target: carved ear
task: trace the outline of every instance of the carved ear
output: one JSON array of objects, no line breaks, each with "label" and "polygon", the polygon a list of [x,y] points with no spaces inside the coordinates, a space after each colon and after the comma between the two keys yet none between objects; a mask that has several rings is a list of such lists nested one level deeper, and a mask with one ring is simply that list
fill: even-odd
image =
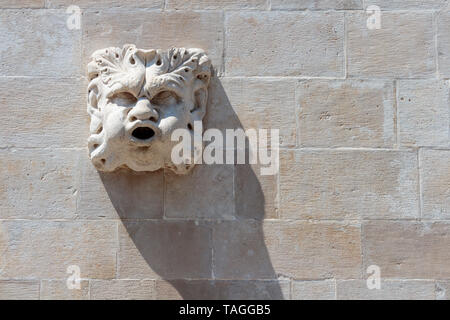
[{"label": "carved ear", "polygon": [[198,64],[195,71],[194,93],[195,107],[191,112],[194,120],[202,120],[206,112],[207,103],[208,97],[208,86],[210,81],[211,73],[211,62],[208,57],[204,54],[203,50],[197,49],[193,49],[195,59],[198,59]]},{"label": "carved ear", "polygon": [[90,130],[91,134],[99,133],[101,131],[102,123],[101,111],[98,107],[99,93],[99,89],[96,83],[96,80],[92,80],[88,87],[87,111],[91,117]]},{"label": "carved ear", "polygon": [[192,117],[194,121],[198,121],[202,120],[206,113],[206,109],[208,96],[208,92],[206,88],[202,87],[195,91],[194,96],[194,100],[195,106],[193,110],[191,110]]},{"label": "carved ear", "polygon": [[210,80],[210,68],[209,64],[206,68],[198,70],[201,71],[197,74],[194,85],[194,99],[195,107],[191,112],[194,120],[202,120],[206,112],[208,97],[208,87]]}]

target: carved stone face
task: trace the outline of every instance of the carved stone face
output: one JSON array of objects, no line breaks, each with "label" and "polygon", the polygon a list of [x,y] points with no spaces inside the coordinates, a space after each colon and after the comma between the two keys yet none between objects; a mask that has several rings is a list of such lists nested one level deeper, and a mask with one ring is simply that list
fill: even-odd
[{"label": "carved stone face", "polygon": [[207,89],[210,77],[210,61],[201,49],[173,48],[167,51],[138,49],[133,45],[126,45],[122,48],[108,48],[96,51],[92,56],[92,60],[88,65],[89,86],[88,91],[88,112],[91,116],[90,135],[88,142],[90,158],[99,171],[112,171],[120,167],[127,167],[136,171],[153,171],[163,168],[168,168],[179,174],[189,173],[193,166],[188,164],[176,165],[171,161],[172,148],[179,142],[170,140],[173,131],[180,128],[188,130],[193,137],[194,121],[201,121],[205,114],[208,93]]}]

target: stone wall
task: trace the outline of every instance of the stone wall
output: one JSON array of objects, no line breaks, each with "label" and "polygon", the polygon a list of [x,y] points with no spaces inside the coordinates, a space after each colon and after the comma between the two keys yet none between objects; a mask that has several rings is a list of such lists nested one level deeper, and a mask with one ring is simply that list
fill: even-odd
[{"label": "stone wall", "polygon": [[[200,0],[74,1],[81,9],[81,29],[67,27],[69,0],[6,0],[0,2],[0,228],[0,298],[63,299],[147,298],[152,299],[183,298],[333,299],[376,298],[438,299],[450,297],[450,111],[448,102],[450,67],[450,10],[446,0],[260,0]],[[215,128],[280,128],[280,172],[274,176],[260,176],[258,165],[200,165],[187,177],[162,171],[141,174],[124,171],[100,175],[90,163],[86,146],[88,131],[86,65],[93,50],[132,42],[141,48],[198,47],[205,49],[214,64],[206,124]],[[369,30],[365,8],[373,3],[381,8],[381,29]],[[381,273],[381,289],[367,289],[367,266],[378,265]],[[68,289],[69,266],[78,266],[82,280],[79,289]]]}]

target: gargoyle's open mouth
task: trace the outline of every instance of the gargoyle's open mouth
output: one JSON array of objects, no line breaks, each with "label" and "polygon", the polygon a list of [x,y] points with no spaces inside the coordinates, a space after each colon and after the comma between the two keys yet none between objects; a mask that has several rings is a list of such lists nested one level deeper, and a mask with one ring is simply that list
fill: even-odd
[{"label": "gargoyle's open mouth", "polygon": [[141,140],[145,140],[149,139],[155,135],[155,131],[152,129],[148,127],[138,127],[132,131],[132,136],[136,138]]}]

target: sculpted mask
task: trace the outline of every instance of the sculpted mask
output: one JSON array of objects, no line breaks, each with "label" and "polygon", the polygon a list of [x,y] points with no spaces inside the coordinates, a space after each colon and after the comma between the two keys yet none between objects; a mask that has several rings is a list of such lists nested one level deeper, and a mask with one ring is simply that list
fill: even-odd
[{"label": "sculpted mask", "polygon": [[188,173],[193,166],[188,164],[175,165],[171,160],[171,150],[179,141],[171,141],[171,135],[173,131],[180,128],[188,130],[193,137],[194,121],[201,121],[205,114],[208,94],[207,90],[210,78],[210,61],[203,51],[198,49],[173,48],[167,51],[138,49],[133,45],[126,45],[122,48],[108,48],[96,51],[92,56],[92,60],[88,65],[88,76],[89,80],[87,109],[91,119],[88,143],[90,158],[97,169],[101,171],[112,171],[120,167],[127,167],[136,171],[153,171],[163,168],[168,168],[179,174]]}]

